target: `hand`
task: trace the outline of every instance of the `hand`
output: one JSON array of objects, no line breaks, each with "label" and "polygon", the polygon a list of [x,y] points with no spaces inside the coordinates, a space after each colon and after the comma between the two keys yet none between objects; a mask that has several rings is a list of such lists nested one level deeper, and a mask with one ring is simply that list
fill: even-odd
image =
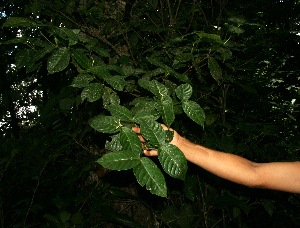
[{"label": "hand", "polygon": [[[150,150],[145,146],[146,140],[142,137],[141,132],[139,127],[133,127],[132,130],[136,133],[137,133],[140,140],[141,141],[145,156],[157,156],[158,154],[157,150]],[[180,139],[182,138],[176,131],[172,129],[167,127],[166,125],[162,124],[161,125],[164,130],[169,130],[174,132],[174,134],[173,138],[170,142],[170,144],[172,144],[178,147]]]}]

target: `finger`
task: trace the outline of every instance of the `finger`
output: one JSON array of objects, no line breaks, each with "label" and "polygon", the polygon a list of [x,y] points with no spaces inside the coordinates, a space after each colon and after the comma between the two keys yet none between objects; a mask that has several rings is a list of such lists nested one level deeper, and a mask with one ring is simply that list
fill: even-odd
[{"label": "finger", "polygon": [[132,127],[132,129],[135,133],[140,134],[141,132],[139,127]]},{"label": "finger", "polygon": [[144,151],[144,155],[149,156],[158,156],[158,152],[155,150],[144,150],[143,153]]},{"label": "finger", "polygon": [[139,140],[143,143],[147,142],[146,141],[141,135],[138,135]]}]

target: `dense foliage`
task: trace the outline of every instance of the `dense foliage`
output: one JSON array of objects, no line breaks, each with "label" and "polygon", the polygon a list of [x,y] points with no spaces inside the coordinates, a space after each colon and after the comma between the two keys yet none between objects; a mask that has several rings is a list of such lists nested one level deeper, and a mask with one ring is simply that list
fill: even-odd
[{"label": "dense foliage", "polygon": [[[251,189],[225,181],[187,163],[181,151],[168,143],[172,136],[171,132],[162,128],[159,123],[163,123],[193,141],[211,148],[236,154],[258,162],[300,160],[299,119],[300,80],[298,59],[300,58],[299,13],[300,4],[296,1],[252,1],[248,3],[241,1],[171,1],[167,0],[117,1],[68,0],[36,1],[11,0],[1,4],[1,72],[0,97],[1,107],[0,215],[1,227],[227,227],[294,227],[300,225],[300,199],[298,195],[259,189]],[[136,134],[131,130],[131,126],[140,126],[142,134],[147,140],[147,147],[159,150],[158,158],[143,157],[141,144]]]}]

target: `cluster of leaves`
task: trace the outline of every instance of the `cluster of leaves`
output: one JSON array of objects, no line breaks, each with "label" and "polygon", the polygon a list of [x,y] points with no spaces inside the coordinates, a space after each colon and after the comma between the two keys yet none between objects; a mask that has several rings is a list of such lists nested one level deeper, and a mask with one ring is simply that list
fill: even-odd
[{"label": "cluster of leaves", "polygon": [[[6,91],[13,91],[16,96],[2,93],[0,103],[5,103],[10,115],[3,112],[5,125],[2,147],[6,155],[1,161],[1,195],[1,221],[9,227],[14,220],[19,226],[34,225],[69,227],[110,223],[133,227],[140,227],[132,219],[142,208],[135,209],[131,219],[115,211],[125,211],[124,207],[116,209],[115,202],[136,202],[128,206],[147,202],[148,215],[138,214],[140,218],[152,218],[150,214],[156,214],[153,223],[146,219],[135,220],[144,225],[158,224],[170,227],[209,227],[218,226],[220,222],[229,226],[261,226],[298,225],[299,197],[240,188],[222,181],[204,172],[197,167],[187,170],[187,163],[181,151],[168,143],[172,138],[171,125],[184,136],[209,147],[242,155],[255,161],[296,160],[299,150],[297,105],[288,101],[297,98],[298,82],[295,77],[298,68],[293,56],[297,56],[296,47],[281,51],[279,43],[287,40],[294,45],[299,41],[296,36],[286,30],[288,23],[296,31],[295,25],[291,19],[282,24],[269,13],[268,3],[250,4],[245,8],[237,3],[185,1],[84,1],[70,0],[66,2],[55,1],[17,1],[6,9],[16,8],[4,25],[7,34],[18,34],[18,38],[6,37],[5,47],[11,47],[6,56],[16,59],[6,63],[11,66],[3,75],[7,75]],[[31,126],[25,126],[14,117],[14,109],[19,109],[33,89],[41,92],[44,96],[34,99],[38,115],[26,117]],[[143,156],[143,147],[137,135],[131,129],[132,125],[140,127],[147,148],[159,150],[158,160]],[[126,193],[121,188],[111,187],[129,178],[131,184],[146,197]],[[289,6],[289,12],[296,12],[297,4],[275,3],[276,7]],[[152,201],[154,196],[135,185],[136,181],[154,194],[161,196]],[[15,85],[25,82],[30,86],[20,93]],[[10,140],[10,128],[15,128],[14,138]],[[121,172],[108,172],[105,168],[125,171]],[[93,184],[86,184],[92,175]],[[166,129],[161,127],[160,123],[165,123]],[[111,176],[116,173],[122,177]],[[24,12],[17,14],[24,7]]]}]

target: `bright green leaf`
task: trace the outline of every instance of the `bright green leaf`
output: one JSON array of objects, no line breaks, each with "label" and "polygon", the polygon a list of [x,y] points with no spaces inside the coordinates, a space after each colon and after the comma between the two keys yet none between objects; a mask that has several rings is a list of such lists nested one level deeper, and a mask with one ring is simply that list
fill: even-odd
[{"label": "bright green leaf", "polygon": [[121,120],[117,118],[112,116],[106,116],[100,115],[93,118],[89,121],[90,126],[96,130],[103,133],[114,133],[119,132],[122,126],[120,121]]},{"label": "bright green leaf", "polygon": [[140,156],[135,155],[132,151],[128,151],[124,150],[125,151],[111,152],[107,154],[106,154],[96,161],[104,167],[113,170],[126,170],[130,169],[134,167],[140,163]]},{"label": "bright green leaf", "polygon": [[208,67],[213,78],[219,83],[222,77],[222,71],[218,63],[215,58],[211,57],[209,57],[208,60]]},{"label": "bright green leaf", "polygon": [[179,86],[175,89],[175,90],[177,97],[182,101],[186,101],[191,98],[192,92],[192,86],[189,84],[183,84]]},{"label": "bright green leaf", "polygon": [[123,127],[120,133],[120,140],[121,144],[124,149],[125,150],[130,151],[134,154],[138,156],[140,155],[142,150],[142,146],[140,141],[136,133],[131,130],[131,129],[127,127]]},{"label": "bright green leaf", "polygon": [[188,101],[183,102],[182,105],[184,111],[187,115],[187,116],[198,124],[202,126],[204,125],[205,118],[205,114],[203,110],[200,106],[200,105],[193,101],[188,100]]},{"label": "bright green leaf", "polygon": [[70,53],[68,48],[64,47],[62,47],[53,52],[51,56],[49,58],[47,64],[47,69],[49,73],[50,74],[51,74],[62,71],[63,70],[69,65],[70,59]]},{"label": "bright green leaf", "polygon": [[100,99],[103,94],[103,85],[99,83],[90,83],[89,85],[84,88],[81,94],[81,96],[82,100],[83,100],[87,99],[89,102],[93,102],[99,99]]},{"label": "bright green leaf", "polygon": [[167,195],[167,189],[165,179],[161,171],[160,170],[152,160],[146,157],[142,157],[141,161],[138,165],[133,168],[134,174],[138,182],[141,186],[146,186],[146,189],[150,191],[153,194],[155,194],[162,197],[166,197]]},{"label": "bright green leaf", "polygon": [[166,143],[161,145],[158,149],[158,156],[159,160],[162,165],[163,169],[172,177],[177,178],[184,180],[187,170],[187,162],[185,157],[181,150],[177,147],[171,144]]}]

